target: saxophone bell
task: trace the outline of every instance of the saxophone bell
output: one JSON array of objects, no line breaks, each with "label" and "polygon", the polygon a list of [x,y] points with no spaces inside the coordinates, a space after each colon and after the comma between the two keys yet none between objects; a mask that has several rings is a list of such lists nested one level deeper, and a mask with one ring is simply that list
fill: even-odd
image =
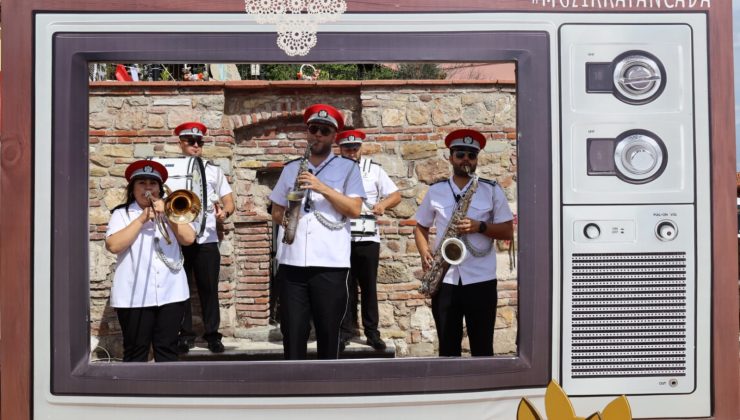
[{"label": "saxophone bell", "polygon": [[442,257],[448,264],[455,266],[460,264],[467,257],[468,251],[463,241],[455,237],[444,239],[440,250]]}]

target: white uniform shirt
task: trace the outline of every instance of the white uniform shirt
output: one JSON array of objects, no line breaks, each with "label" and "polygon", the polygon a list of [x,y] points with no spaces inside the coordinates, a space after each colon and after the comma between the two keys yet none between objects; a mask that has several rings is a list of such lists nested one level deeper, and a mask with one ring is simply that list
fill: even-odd
[{"label": "white uniform shirt", "polygon": [[[363,203],[362,212],[368,214],[372,214],[372,209],[380,200],[397,191],[397,187],[380,165],[371,161],[371,159],[361,158],[359,163],[360,167],[363,185],[367,198]],[[352,242],[357,242],[370,241],[379,243],[381,238],[378,231],[374,236],[352,237]]]},{"label": "white uniform shirt", "polygon": [[[173,244],[168,245],[157,228],[153,221],[146,221],[136,239],[129,248],[117,254],[117,262],[110,296],[111,306],[115,308],[134,308],[159,306],[188,299],[190,295],[185,270],[181,268],[176,272],[171,271],[156,253],[154,238],[159,238],[159,244],[166,258],[173,264],[181,259],[180,246],[168,225],[167,228]],[[127,213],[125,208],[116,209],[111,216],[106,233],[107,237],[123,229],[138,217],[143,211],[136,202],[131,202]],[[190,225],[196,230],[197,222]]]},{"label": "white uniform shirt", "polygon": [[[289,245],[282,243],[283,229],[279,228],[277,258],[280,264],[302,267],[350,267],[350,219],[346,219],[343,229],[338,230],[330,230],[317,219],[313,212],[318,211],[331,222],[341,221],[343,217],[324,196],[311,190],[303,199],[294,242]],[[355,161],[331,154],[320,165],[314,166],[309,162],[308,167],[323,183],[346,196],[366,198],[358,165]],[[288,209],[287,193],[293,188],[300,163],[300,159],[288,163],[284,168],[278,181],[269,197],[271,201]],[[312,204],[309,212],[305,212],[305,204],[310,194]]]},{"label": "white uniform shirt", "polygon": [[[455,195],[462,195],[471,186],[470,181],[461,191],[452,180],[438,182],[430,186],[428,191],[417,211],[415,216],[417,223],[425,227],[436,227],[435,241],[432,251],[436,251],[456,205]],[[499,186],[481,180],[470,204],[467,215],[471,219],[496,224],[513,220],[513,216],[503,191]],[[484,257],[475,257],[469,252],[460,265],[450,267],[445,276],[443,283],[457,284],[461,278],[463,285],[472,284],[496,278],[496,253],[495,248]],[[467,234],[468,241],[476,248],[482,250],[487,248],[491,239],[480,233]]]},{"label": "white uniform shirt", "polygon": [[218,236],[216,228],[216,220],[214,204],[219,199],[233,192],[232,191],[224,174],[220,167],[204,160],[207,185],[207,194],[206,203],[202,203],[207,209],[205,228],[203,234],[196,239],[199,244],[218,242]]}]

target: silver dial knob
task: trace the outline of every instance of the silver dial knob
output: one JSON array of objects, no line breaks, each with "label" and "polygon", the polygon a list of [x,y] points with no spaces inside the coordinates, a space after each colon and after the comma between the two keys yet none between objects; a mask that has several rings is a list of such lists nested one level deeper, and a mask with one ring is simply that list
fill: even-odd
[{"label": "silver dial knob", "polygon": [[665,77],[662,65],[657,58],[648,53],[640,51],[634,51],[623,54],[615,59],[613,75],[613,82],[616,93],[619,99],[632,104],[643,104],[651,101],[658,97],[664,88],[665,82]]},{"label": "silver dial knob", "polygon": [[598,225],[594,223],[589,223],[584,226],[584,230],[583,231],[585,236],[589,239],[595,239],[599,237],[600,235],[600,229]]},{"label": "silver dial knob", "polygon": [[646,132],[635,132],[620,139],[617,144],[614,151],[614,159],[615,165],[620,175],[629,180],[637,183],[646,182],[658,176],[664,167],[664,162],[665,158],[662,143],[658,137]]},{"label": "silver dial knob", "polygon": [[669,220],[663,220],[658,223],[656,227],[656,236],[662,241],[673,241],[678,234],[678,229],[676,225],[673,221]]}]

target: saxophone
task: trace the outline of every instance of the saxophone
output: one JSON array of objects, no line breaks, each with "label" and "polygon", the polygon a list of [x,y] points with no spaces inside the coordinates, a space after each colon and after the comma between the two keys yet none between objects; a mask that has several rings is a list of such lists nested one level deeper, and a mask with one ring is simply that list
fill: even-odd
[{"label": "saxophone", "polygon": [[456,265],[460,263],[465,257],[467,253],[466,247],[459,237],[456,226],[466,215],[473,196],[478,186],[478,175],[472,175],[472,181],[471,185],[459,201],[453,213],[436,250],[434,256],[430,269],[423,274],[419,291],[424,295],[428,297],[433,297],[438,291],[442,283],[444,277],[452,262]]},{"label": "saxophone", "polygon": [[303,156],[301,160],[294,184],[293,189],[287,193],[287,198],[289,203],[282,220],[282,226],[284,230],[284,235],[281,243],[290,244],[294,242],[296,232],[301,212],[301,204],[306,194],[306,190],[302,189],[299,181],[299,177],[308,170],[308,162],[311,152],[311,143],[308,143]]}]

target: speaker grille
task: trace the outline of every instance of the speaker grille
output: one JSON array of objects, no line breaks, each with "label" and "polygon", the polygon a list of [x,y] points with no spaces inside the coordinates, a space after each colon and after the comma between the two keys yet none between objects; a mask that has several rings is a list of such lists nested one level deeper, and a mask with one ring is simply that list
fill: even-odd
[{"label": "speaker grille", "polygon": [[686,376],[686,308],[686,253],[618,253],[572,254],[572,293],[571,353],[572,378],[671,376]]}]

